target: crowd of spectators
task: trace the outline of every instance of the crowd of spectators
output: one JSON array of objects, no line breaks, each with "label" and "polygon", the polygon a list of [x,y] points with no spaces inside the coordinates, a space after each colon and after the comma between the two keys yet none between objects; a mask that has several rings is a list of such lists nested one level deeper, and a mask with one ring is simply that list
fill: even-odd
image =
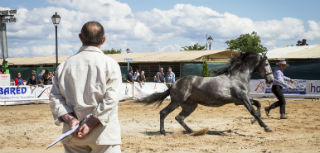
[{"label": "crowd of spectators", "polygon": [[[31,76],[28,80],[26,84],[27,85],[31,86],[44,85],[51,85],[53,80],[54,74],[49,70],[43,70],[37,75],[36,76],[36,71],[33,70]],[[22,76],[21,72],[18,72],[16,78],[15,76],[14,82],[16,86],[25,85],[24,82],[24,80]]]},{"label": "crowd of spectators", "polygon": [[[37,76],[36,71],[33,70],[31,76],[26,82],[26,85],[21,72],[18,72],[15,78],[14,77],[14,82],[16,86],[25,85],[35,86],[40,85],[51,85],[53,81],[54,73],[49,70],[42,70]],[[160,66],[159,72],[157,72],[154,76],[154,82],[171,84],[175,82],[175,74],[172,70],[172,67],[168,67],[168,69],[166,73],[164,72],[164,68]],[[139,71],[139,69],[136,69],[135,72],[131,68],[128,73],[126,78],[126,82],[130,83],[137,82],[141,85],[143,85],[146,81],[145,71]]]},{"label": "crowd of spectators", "polygon": [[[164,68],[162,67],[160,67],[159,72],[156,73],[154,77],[154,82],[160,83],[164,83],[171,84],[175,82],[175,74],[172,70],[172,67],[168,67],[168,69],[167,73],[164,72]],[[130,83],[137,82],[141,84],[139,85],[143,85],[146,80],[145,72],[143,71],[139,71],[139,69],[136,69],[135,73],[131,68],[128,73],[126,78],[126,82]]]}]

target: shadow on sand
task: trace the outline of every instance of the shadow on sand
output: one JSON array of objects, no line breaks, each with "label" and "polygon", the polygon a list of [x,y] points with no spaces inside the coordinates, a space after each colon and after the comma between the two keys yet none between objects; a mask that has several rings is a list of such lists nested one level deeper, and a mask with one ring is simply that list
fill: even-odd
[{"label": "shadow on sand", "polygon": [[[230,129],[228,130],[217,131],[204,129],[203,130],[192,132],[194,133],[188,133],[185,131],[181,132],[184,134],[190,134],[192,136],[197,136],[208,135],[212,135],[225,136],[227,132],[228,133],[233,133],[240,136],[247,136],[243,134],[241,134]],[[164,135],[159,132],[161,131],[148,131],[144,132],[139,132],[145,135],[151,136],[162,135]],[[168,131],[166,131],[166,135],[171,135],[176,134],[176,133]]]},{"label": "shadow on sand", "polygon": [[[161,131],[147,131],[145,132],[139,132],[141,133],[149,136],[162,135],[164,135],[159,132]],[[166,131],[166,135],[170,135],[175,133],[174,132],[170,132]]]}]

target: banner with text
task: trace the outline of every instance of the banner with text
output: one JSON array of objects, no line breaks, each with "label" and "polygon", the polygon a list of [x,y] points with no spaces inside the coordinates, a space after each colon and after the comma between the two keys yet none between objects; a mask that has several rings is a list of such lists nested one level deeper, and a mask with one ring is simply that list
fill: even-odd
[{"label": "banner with text", "polygon": [[[286,97],[293,97],[300,98],[298,97],[309,98],[319,98],[320,96],[320,80],[302,80],[296,79],[294,83],[289,83],[293,88],[294,89],[290,90],[286,88],[283,89],[283,92]],[[265,82],[266,81],[262,79],[260,80],[251,80],[250,83],[250,96],[253,97],[274,97],[274,96],[272,92],[272,87],[267,85]]]},{"label": "banner with text", "polygon": [[0,86],[10,86],[10,74],[0,74]]},{"label": "banner with text", "polygon": [[[29,86],[0,86],[0,104],[8,102],[13,102],[14,104],[18,104],[22,101],[30,101],[45,100],[49,100],[50,91],[52,86],[48,85],[40,86],[35,87]],[[142,84],[135,82],[134,84],[130,83],[122,83],[121,88],[119,94],[119,100],[124,100],[130,98],[141,98],[157,92],[162,92],[168,89],[167,84],[159,83],[148,82]],[[283,89],[283,91],[286,97],[299,98],[320,98],[320,80],[295,80],[295,83],[290,85],[295,88],[293,90]],[[262,78],[261,80],[251,80],[249,84],[250,88],[249,96],[254,98],[263,97],[274,97],[274,96],[271,90],[271,86],[268,86]]]},{"label": "banner with text", "polygon": [[48,100],[49,98],[50,93],[52,85],[44,85],[42,86],[35,86],[37,87],[31,86],[0,86],[0,101],[18,101],[25,100],[23,101],[32,100]]}]

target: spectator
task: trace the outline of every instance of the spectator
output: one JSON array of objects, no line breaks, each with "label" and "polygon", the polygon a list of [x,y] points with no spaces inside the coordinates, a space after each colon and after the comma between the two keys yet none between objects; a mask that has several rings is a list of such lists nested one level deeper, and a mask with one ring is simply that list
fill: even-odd
[{"label": "spectator", "polygon": [[139,70],[140,69],[136,69],[136,72],[134,72],[133,78],[135,82],[140,74],[139,71]]},{"label": "spectator", "polygon": [[131,68],[129,72],[127,75],[127,81],[128,83],[132,83],[133,81],[133,71]]},{"label": "spectator", "polygon": [[31,75],[35,75],[36,77],[36,71],[34,70],[33,69]]},{"label": "spectator", "polygon": [[42,77],[43,83],[44,85],[48,85],[52,84],[52,77],[50,75],[50,71],[49,70],[45,70],[45,72]]},{"label": "spectator", "polygon": [[154,77],[155,82],[162,83],[166,82],[165,81],[165,75],[163,69],[163,67],[160,67],[160,71],[156,73],[156,75]]},{"label": "spectator", "polygon": [[176,73],[172,72],[172,67],[169,67],[168,70],[166,78],[167,83],[170,83],[171,84],[175,82],[175,74]]},{"label": "spectator", "polygon": [[[36,81],[37,81],[37,84],[42,84],[43,83],[43,80],[42,78],[44,73],[45,73],[45,70],[44,69],[39,74],[37,77]],[[42,80],[42,81],[41,81]]]},{"label": "spectator", "polygon": [[53,78],[54,77],[53,72],[50,71],[49,73],[49,77],[51,81],[51,85],[52,84]]},{"label": "spectator", "polygon": [[36,79],[36,75],[34,75],[32,74],[30,79],[28,80],[26,85],[35,86],[37,85]]},{"label": "spectator", "polygon": [[140,85],[142,88],[142,85],[146,82],[146,78],[144,72],[145,71],[141,71],[141,74],[137,77],[137,81]]},{"label": "spectator", "polygon": [[14,79],[15,83],[16,86],[23,85],[24,85],[22,77],[21,72],[18,72],[17,75],[18,76]]}]

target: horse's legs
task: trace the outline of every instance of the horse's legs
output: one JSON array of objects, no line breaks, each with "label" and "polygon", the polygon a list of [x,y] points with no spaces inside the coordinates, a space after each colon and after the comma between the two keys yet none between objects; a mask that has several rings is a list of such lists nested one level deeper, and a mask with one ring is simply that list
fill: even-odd
[{"label": "horse's legs", "polygon": [[238,94],[239,98],[241,99],[245,106],[252,116],[254,116],[254,118],[258,121],[259,125],[265,129],[265,131],[270,132],[271,130],[261,119],[253,108],[251,104],[251,102],[248,97],[246,93],[242,92],[241,92],[239,93]]},{"label": "horse's legs", "polygon": [[[257,108],[257,117],[258,115],[261,119],[261,115],[260,108],[261,110],[261,105],[259,101],[255,100],[252,99],[251,101],[253,105],[255,105]],[[254,117],[251,119],[251,123],[253,124],[256,120]]]},{"label": "horse's legs", "polygon": [[172,112],[174,110],[179,106],[179,104],[172,100],[171,99],[171,103],[163,109],[160,112],[160,133],[165,135],[164,125],[164,121],[168,114]]},{"label": "horse's legs", "polygon": [[175,118],[186,131],[188,133],[192,133],[192,130],[185,124],[184,119],[190,115],[196,108],[197,107],[197,103],[193,103],[187,102],[189,103],[184,103],[182,106],[181,104],[182,110]]}]

